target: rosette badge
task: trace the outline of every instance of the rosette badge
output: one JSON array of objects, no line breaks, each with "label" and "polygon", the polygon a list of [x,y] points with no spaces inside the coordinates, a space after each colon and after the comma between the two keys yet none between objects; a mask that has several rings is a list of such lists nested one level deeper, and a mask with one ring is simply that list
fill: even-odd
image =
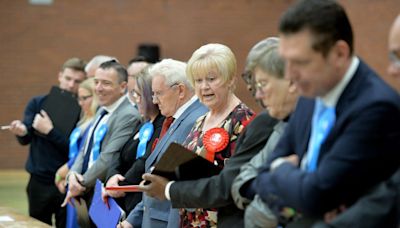
[{"label": "rosette badge", "polygon": [[227,131],[225,129],[221,128],[212,128],[205,132],[203,139],[203,143],[207,152],[206,151],[206,156],[205,158],[211,162],[214,162],[214,159],[215,153],[223,150],[228,146],[229,140],[229,135]]}]

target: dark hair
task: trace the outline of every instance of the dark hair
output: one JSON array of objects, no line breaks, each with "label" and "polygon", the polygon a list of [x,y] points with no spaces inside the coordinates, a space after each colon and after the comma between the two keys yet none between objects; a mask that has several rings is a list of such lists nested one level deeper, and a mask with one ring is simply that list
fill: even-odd
[{"label": "dark hair", "polygon": [[103,63],[99,66],[99,68],[104,69],[114,69],[117,73],[119,81],[119,83],[126,82],[127,80],[128,75],[127,71],[124,67],[124,66],[120,64],[120,63],[115,60],[111,60]]},{"label": "dark hair", "polygon": [[321,52],[325,56],[327,55],[333,45],[339,40],[345,41],[349,46],[351,55],[353,52],[353,34],[351,25],[343,7],[333,0],[300,0],[285,12],[280,21],[279,29],[282,34],[291,34],[299,32],[308,28],[314,37],[312,47],[315,51]]}]

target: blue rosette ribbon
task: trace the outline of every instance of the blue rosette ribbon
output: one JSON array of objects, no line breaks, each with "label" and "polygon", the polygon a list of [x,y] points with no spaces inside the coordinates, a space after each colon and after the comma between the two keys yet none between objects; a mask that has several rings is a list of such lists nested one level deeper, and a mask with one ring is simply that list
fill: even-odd
[{"label": "blue rosette ribbon", "polygon": [[138,159],[144,155],[145,154],[148,141],[150,140],[152,136],[154,131],[154,127],[152,123],[151,122],[147,122],[140,128],[139,133],[139,143],[137,148],[136,159]]}]

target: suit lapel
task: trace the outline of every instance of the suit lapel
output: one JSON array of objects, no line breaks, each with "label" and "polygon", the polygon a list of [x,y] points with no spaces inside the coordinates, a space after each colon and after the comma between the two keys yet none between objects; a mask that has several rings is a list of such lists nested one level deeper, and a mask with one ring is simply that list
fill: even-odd
[{"label": "suit lapel", "polygon": [[360,63],[353,77],[341,95],[336,106],[336,121],[331,131],[328,135],[325,141],[321,146],[321,153],[327,151],[331,146],[337,136],[341,131],[340,130],[344,125],[346,120],[348,117],[348,113],[352,113],[352,102],[356,99],[357,93],[363,85],[363,82],[365,78],[364,74],[367,74],[363,72],[366,66],[360,59]]},{"label": "suit lapel", "polygon": [[165,151],[166,150],[166,146],[175,140],[174,134],[176,130],[181,124],[183,120],[185,120],[187,116],[191,114],[194,110],[196,108],[200,106],[199,100],[196,100],[193,104],[188,107],[181,115],[179,118],[174,121],[162,139],[157,144],[154,150],[151,154],[147,159],[145,165],[146,172],[154,163],[155,163],[159,156],[161,152]]}]

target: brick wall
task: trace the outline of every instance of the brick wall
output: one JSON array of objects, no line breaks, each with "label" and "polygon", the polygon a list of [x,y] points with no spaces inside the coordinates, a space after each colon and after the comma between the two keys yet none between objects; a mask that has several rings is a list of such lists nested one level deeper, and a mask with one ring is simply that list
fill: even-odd
[{"label": "brick wall", "polygon": [[[140,0],[99,1],[91,0],[82,1],[74,0],[63,1],[55,0],[51,6],[38,6],[30,5],[27,0],[6,1],[0,0],[0,79],[0,124],[5,125],[14,119],[22,118],[24,108],[29,99],[35,95],[46,93],[52,85],[57,84],[57,75],[60,65],[69,57],[75,56],[88,59],[97,54],[106,54],[115,56],[124,63],[136,54],[136,48],[139,43],[148,42],[160,44],[162,56],[183,60],[187,60],[193,51],[203,44],[211,42],[218,42],[226,44],[231,47],[238,59],[239,72],[243,68],[244,60],[250,47],[264,37],[275,35],[278,20],[281,14],[293,1],[285,0],[221,0],[217,1],[173,0],[156,0],[152,1]],[[342,2],[345,6],[353,24],[356,40],[356,52],[384,77],[387,63],[386,50],[388,29],[396,14],[400,13],[400,5],[397,0],[347,0]],[[21,147],[10,133],[3,130],[0,134],[0,168],[22,168],[26,159],[28,147]],[[245,90],[243,82],[239,79],[237,93],[242,100],[258,111],[259,109]]]}]

